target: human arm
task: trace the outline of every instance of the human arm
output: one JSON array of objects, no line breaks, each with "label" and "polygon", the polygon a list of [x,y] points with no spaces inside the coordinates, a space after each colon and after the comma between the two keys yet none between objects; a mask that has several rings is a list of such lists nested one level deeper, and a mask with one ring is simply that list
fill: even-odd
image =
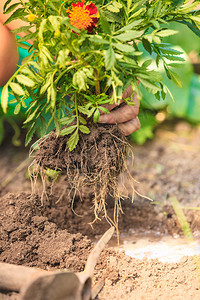
[{"label": "human arm", "polygon": [[18,59],[19,59],[17,46],[16,43],[15,38],[13,35],[6,26],[4,26],[0,21],[0,86],[3,86],[9,79],[15,71],[17,66]]},{"label": "human arm", "polygon": [[[18,48],[17,48],[15,36],[9,31],[12,30],[22,26],[27,25],[26,22],[24,22],[20,20],[16,20],[11,22],[6,25],[2,24],[7,20],[10,15],[11,14],[3,14],[3,7],[6,1],[7,0],[1,0],[0,3],[0,86],[2,86],[6,83],[16,70],[19,57],[18,52]],[[13,0],[15,1],[12,1],[13,4],[18,1]],[[21,36],[23,36],[23,33],[21,33]]]}]

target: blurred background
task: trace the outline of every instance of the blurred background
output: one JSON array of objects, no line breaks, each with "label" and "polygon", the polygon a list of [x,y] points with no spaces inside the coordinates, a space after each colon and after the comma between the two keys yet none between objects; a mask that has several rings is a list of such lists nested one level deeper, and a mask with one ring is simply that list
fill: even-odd
[{"label": "blurred background", "polygon": [[[176,102],[173,102],[168,95],[165,100],[158,101],[153,94],[149,94],[146,90],[142,88],[143,98],[141,102],[139,117],[141,124],[141,128],[130,136],[130,139],[140,145],[144,144],[148,140],[153,138],[155,130],[164,122],[175,122],[178,120],[183,120],[190,123],[193,126],[197,126],[200,122],[200,39],[189,29],[184,24],[174,23],[170,26],[171,29],[179,31],[179,33],[170,37],[165,38],[164,42],[172,44],[172,47],[183,52],[183,56],[185,61],[180,68],[176,71],[179,75],[182,81],[182,88],[177,87],[173,82],[168,79],[161,65],[160,70],[164,79],[164,83],[168,86]],[[16,111],[15,105],[11,104],[9,106],[8,112],[5,116],[0,107],[0,144],[2,144],[5,138],[11,140],[14,146],[20,146],[21,142],[22,128],[22,124],[25,118],[26,107],[20,112]],[[19,64],[27,54],[26,50],[20,49],[19,48],[20,60]],[[144,56],[148,55],[145,49],[140,44],[141,51],[144,51]],[[27,107],[30,100],[27,100]]]},{"label": "blurred background", "polygon": [[[194,126],[200,124],[200,42],[199,37],[194,34],[189,28],[182,24],[174,23],[168,28],[179,31],[179,33],[173,36],[165,38],[164,42],[171,44],[173,48],[183,52],[183,56],[185,61],[180,68],[176,71],[180,77],[182,82],[182,88],[176,86],[172,81],[168,79],[163,68],[161,66],[160,70],[164,79],[164,83],[168,86],[175,100],[174,103],[168,94],[165,100],[158,101],[153,95],[148,93],[145,89],[142,89],[143,97],[141,104],[139,117],[141,124],[141,129],[131,135],[131,139],[142,146],[148,139],[152,139],[154,136],[154,130],[164,122],[175,122],[179,120],[184,120]],[[145,50],[142,49],[145,54]]]}]

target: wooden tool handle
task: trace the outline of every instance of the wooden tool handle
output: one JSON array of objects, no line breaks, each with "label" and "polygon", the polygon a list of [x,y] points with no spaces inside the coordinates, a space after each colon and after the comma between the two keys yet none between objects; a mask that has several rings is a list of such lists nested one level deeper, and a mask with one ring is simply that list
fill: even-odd
[{"label": "wooden tool handle", "polygon": [[40,276],[44,275],[48,272],[46,271],[38,270],[33,268],[5,263],[0,263],[0,289],[4,290],[13,291],[20,291],[21,288],[31,280]]},{"label": "wooden tool handle", "polygon": [[102,251],[113,235],[114,231],[115,231],[115,227],[113,225],[111,228],[107,230],[95,246],[94,248],[89,255],[87,260],[84,272],[89,276],[87,277],[93,276],[94,270],[97,263],[98,258]]}]

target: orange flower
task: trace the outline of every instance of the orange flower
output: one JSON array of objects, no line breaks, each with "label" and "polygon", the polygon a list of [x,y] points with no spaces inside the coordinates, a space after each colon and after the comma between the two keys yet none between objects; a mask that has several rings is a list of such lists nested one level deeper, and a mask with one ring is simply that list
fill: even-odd
[{"label": "orange flower", "polygon": [[80,1],[76,4],[72,3],[72,7],[71,11],[68,7],[67,12],[69,14],[70,22],[70,24],[79,29],[83,29],[88,31],[89,33],[92,32],[93,28],[97,26],[99,15],[97,8],[94,3],[91,2],[90,4],[85,6],[84,3],[86,2],[83,0],[82,1],[81,3]]}]

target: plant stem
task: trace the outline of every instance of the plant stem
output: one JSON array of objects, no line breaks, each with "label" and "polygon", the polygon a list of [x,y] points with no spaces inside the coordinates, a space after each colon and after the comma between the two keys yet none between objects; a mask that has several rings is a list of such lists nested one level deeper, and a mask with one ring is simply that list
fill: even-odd
[{"label": "plant stem", "polygon": [[53,82],[57,84],[58,82],[66,72],[73,68],[77,67],[80,63],[79,61],[78,63],[71,66],[63,70],[63,72],[61,72],[61,74],[56,78],[57,79]]},{"label": "plant stem", "polygon": [[76,117],[77,125],[77,129],[79,126],[79,117],[78,110],[77,99],[77,95],[75,92],[75,103],[74,101],[75,109]]},{"label": "plant stem", "polygon": [[100,93],[100,84],[99,77],[99,73],[97,69],[94,69],[95,84],[95,87],[96,95],[99,95]]}]

